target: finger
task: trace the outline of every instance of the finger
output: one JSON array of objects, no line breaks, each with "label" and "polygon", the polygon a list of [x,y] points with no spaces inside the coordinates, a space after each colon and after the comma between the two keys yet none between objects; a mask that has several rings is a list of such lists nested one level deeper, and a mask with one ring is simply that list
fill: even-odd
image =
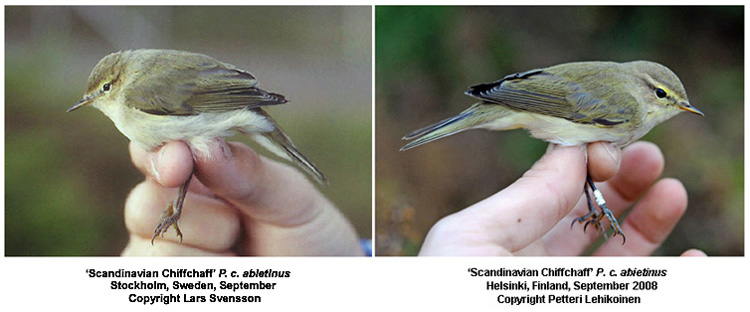
[{"label": "finger", "polygon": [[[622,158],[620,169],[614,177],[605,183],[598,183],[596,184],[607,202],[607,206],[618,216],[623,212],[626,211],[629,206],[643,195],[662,173],[664,166],[664,157],[660,150],[655,144],[648,142],[636,142],[622,151]],[[579,213],[584,213],[589,210],[584,199],[574,212]],[[576,216],[570,216],[571,221]]]},{"label": "finger", "polygon": [[291,226],[306,223],[320,213],[320,209],[323,205],[332,206],[306,179],[300,172],[288,166],[261,157],[245,145],[233,142],[215,141],[209,144],[212,155],[223,155],[209,159],[198,159],[196,174],[204,185],[208,187],[213,192],[240,208],[246,214],[259,221],[284,226]]},{"label": "finger", "polygon": [[[620,169],[614,177],[605,183],[597,184],[605,199],[609,208],[616,216],[620,216],[630,205],[641,197],[658,178],[662,173],[664,166],[664,157],[660,150],[655,144],[648,142],[636,142],[622,151],[622,156],[623,160]],[[576,208],[583,212],[588,210],[586,203],[582,201],[581,206]]]},{"label": "finger", "polygon": [[502,191],[456,214],[459,218],[464,217],[470,220],[476,220],[475,227],[476,231],[495,241],[491,242],[505,247],[512,252],[522,249],[541,237],[566,216],[579,199],[581,194],[586,172],[584,160],[584,150],[581,146],[567,147],[557,147],[553,146],[538,162],[517,181]]},{"label": "finger", "polygon": [[[596,181],[603,181],[608,180],[616,174],[619,168],[621,159],[621,150],[608,142],[595,142],[587,144],[587,166],[588,174]],[[563,240],[556,240],[555,244],[552,248],[552,252],[567,254],[572,253],[577,254],[577,243],[570,241],[573,237],[566,231],[561,234],[565,237],[569,237],[569,239]],[[551,251],[547,249],[545,242],[541,241],[527,247],[523,250],[517,252],[516,255],[533,254],[538,254]],[[586,233],[591,241],[595,239],[597,234],[596,231],[590,231]],[[549,239],[550,235],[545,235],[546,239]],[[561,229],[556,232],[560,233]],[[584,201],[582,205],[586,205]]]},{"label": "finger", "polygon": [[594,181],[606,181],[613,177],[617,172],[619,168],[621,157],[621,152],[619,148],[615,147],[610,143],[604,142],[596,142],[588,144],[587,149],[587,160],[588,172]]},{"label": "finger", "polygon": [[[184,209],[178,224],[184,233],[182,245],[218,252],[223,252],[235,245],[241,232],[240,222],[236,210],[227,203],[221,200],[193,193],[189,193],[185,198]],[[131,234],[150,241],[153,236],[154,230],[163,211],[176,196],[177,190],[165,188],[151,180],[147,180],[136,186],[127,198],[125,206],[125,219],[126,227]],[[180,240],[171,229],[163,236],[154,241],[155,246],[166,242],[175,243]]]},{"label": "finger", "polygon": [[681,254],[682,257],[705,257],[707,256],[702,250],[696,249],[689,249]]},{"label": "finger", "polygon": [[505,246],[505,239],[497,237],[502,235],[487,230],[487,225],[483,224],[477,224],[476,215],[465,213],[463,211],[445,217],[441,219],[431,227],[419,251],[419,256],[511,256],[515,254]]},{"label": "finger", "polygon": [[662,179],[649,190],[644,197],[632,210],[622,226],[623,230],[628,235],[627,244],[623,245],[615,242],[605,242],[593,255],[619,255],[642,256],[649,255],[660,246],[667,237],[684,213],[687,207],[687,193],[683,185],[677,179]]},{"label": "finger", "polygon": [[[607,202],[607,206],[618,216],[624,212],[634,201],[638,199],[661,174],[664,164],[664,158],[657,146],[647,142],[637,142],[622,150],[620,168],[613,178],[606,182],[597,185]],[[545,244],[549,252],[554,255],[572,255],[579,254],[589,247],[592,243],[598,240],[601,236],[596,230],[589,226],[583,234],[583,226],[576,223],[571,230],[571,224],[575,218],[585,215],[589,210],[585,195],[580,195],[580,200],[573,211],[559,223],[545,238]],[[581,194],[583,191],[583,185],[581,185]]]},{"label": "finger", "polygon": [[231,256],[235,255],[232,251],[218,252],[214,252],[186,245],[182,245],[170,242],[163,242],[157,246],[158,245],[151,245],[151,240],[137,235],[130,235],[129,241],[121,255],[124,256]]},{"label": "finger", "polygon": [[[167,187],[180,187],[191,173],[193,166],[193,159],[191,150],[188,145],[181,141],[171,141],[154,151],[150,152],[144,150],[131,142],[130,147],[131,160],[134,164],[147,178],[155,181],[161,185]],[[189,186],[189,191],[205,195],[212,195],[211,191],[207,188],[198,180],[193,178]]]},{"label": "finger", "polygon": [[152,178],[162,185],[168,187],[177,187],[183,184],[192,171],[193,162],[192,153],[188,145],[181,141],[172,141],[154,151],[150,152],[144,150],[137,145],[131,142],[129,146],[132,161],[137,168],[146,176]]},{"label": "finger", "polygon": [[[621,165],[621,170],[605,185],[609,188],[611,187],[616,196],[613,200],[621,200],[628,204],[638,199],[662,173],[664,168],[664,157],[659,148],[654,143],[640,141],[642,142],[637,142],[623,150],[623,157],[627,157],[631,160]],[[618,205],[622,212],[628,205]]]},{"label": "finger", "polygon": [[300,172],[287,165],[275,162],[259,156],[247,146],[239,143],[227,143],[222,140],[209,142],[207,146],[212,158],[196,158],[196,175],[211,191],[230,203],[241,212],[241,219],[245,229],[242,244],[237,248],[243,253],[258,255],[362,255],[354,227]]}]

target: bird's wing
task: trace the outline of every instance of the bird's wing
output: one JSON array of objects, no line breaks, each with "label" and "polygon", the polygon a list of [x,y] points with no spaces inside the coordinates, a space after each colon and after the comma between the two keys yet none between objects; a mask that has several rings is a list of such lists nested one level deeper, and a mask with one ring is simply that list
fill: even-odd
[{"label": "bird's wing", "polygon": [[[125,90],[127,105],[149,113],[163,115],[193,115],[204,112],[218,112],[280,104],[288,102],[282,95],[265,91],[256,87],[257,81],[251,73],[235,68],[230,65],[214,61],[203,63],[188,70],[181,70],[177,66],[169,69],[158,75],[143,75],[150,77],[137,81],[129,90]],[[159,88],[155,86],[169,86],[165,88]]]},{"label": "bird's wing", "polygon": [[[590,124],[606,127],[620,124],[630,119],[634,112],[626,107],[618,106],[609,104],[621,100],[626,100],[629,94],[606,89],[613,87],[607,85],[589,81],[586,88],[567,77],[548,72],[543,69],[539,69],[510,75],[498,81],[472,86],[466,94],[483,100],[490,103],[494,103],[506,106],[516,110],[563,118],[577,123]],[[611,94],[610,98],[606,101],[594,95],[594,89],[600,94]]]}]

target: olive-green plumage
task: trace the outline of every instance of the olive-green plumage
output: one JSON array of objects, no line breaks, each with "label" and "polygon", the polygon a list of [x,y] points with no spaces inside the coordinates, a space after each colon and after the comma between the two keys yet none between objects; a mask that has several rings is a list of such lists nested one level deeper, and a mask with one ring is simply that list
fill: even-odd
[{"label": "olive-green plumage", "polygon": [[[203,112],[222,111],[245,108],[252,108],[285,103],[287,102],[282,95],[267,92],[257,88],[257,79],[250,73],[202,54],[170,50],[137,50],[111,54],[102,59],[92,74],[90,82],[104,81],[108,77],[116,76],[112,84],[118,84],[122,80],[129,87],[122,90],[126,105],[148,113],[164,115],[195,115]],[[89,86],[89,93],[100,86],[95,83]],[[165,86],[169,86],[169,90],[165,90]]]},{"label": "olive-green plumage", "polygon": [[482,100],[460,114],[435,124],[407,134],[405,140],[415,139],[400,150],[405,150],[467,129],[480,128],[499,130],[522,128],[528,129],[534,137],[564,145],[577,145],[598,141],[607,141],[619,146],[623,146],[640,138],[656,125],[684,110],[702,114],[690,105],[684,88],[678,77],[664,65],[646,61],[635,61],[627,63],[601,62],[587,62],[569,63],[509,75],[498,81],[472,86],[466,94]]}]

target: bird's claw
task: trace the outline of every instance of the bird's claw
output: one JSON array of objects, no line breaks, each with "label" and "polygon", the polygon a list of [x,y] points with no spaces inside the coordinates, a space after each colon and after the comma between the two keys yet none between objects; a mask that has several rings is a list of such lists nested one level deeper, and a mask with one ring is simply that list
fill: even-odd
[{"label": "bird's claw", "polygon": [[594,212],[578,218],[575,218],[571,224],[571,229],[575,223],[584,224],[583,230],[585,234],[586,232],[587,228],[590,224],[598,232],[603,234],[606,239],[607,235],[603,228],[601,221],[601,215]]},{"label": "bird's claw", "polygon": [[152,237],[151,244],[153,245],[155,238],[159,236],[163,236],[169,228],[169,227],[174,226],[177,235],[179,239],[179,243],[181,244],[183,236],[181,231],[178,225],[178,221],[180,216],[179,214],[175,214],[174,204],[170,203],[168,207],[164,212],[158,224],[155,229]]},{"label": "bird's claw", "polygon": [[617,236],[618,235],[622,236],[623,240],[623,245],[625,244],[626,240],[626,238],[617,220],[609,209],[606,209],[606,205],[603,210],[605,215],[610,222],[610,225],[613,230],[613,237]]}]

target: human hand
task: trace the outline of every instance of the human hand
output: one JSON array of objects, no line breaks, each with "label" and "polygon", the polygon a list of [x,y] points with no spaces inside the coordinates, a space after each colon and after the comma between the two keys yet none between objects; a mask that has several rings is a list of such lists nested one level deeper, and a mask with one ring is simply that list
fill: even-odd
[{"label": "human hand", "polygon": [[327,199],[295,168],[261,157],[244,144],[215,140],[211,146],[211,159],[195,159],[196,170],[184,203],[180,224],[184,237],[182,244],[178,244],[178,237],[170,230],[152,244],[151,239],[162,212],[177,195],[177,188],[187,179],[193,168],[192,154],[185,142],[171,141],[155,152],[148,152],[130,143],[131,160],[147,178],[132,190],[125,203],[125,223],[130,234],[129,242],[121,255],[349,255],[362,255],[355,230],[349,222],[331,202]]},{"label": "human hand", "polygon": [[[589,211],[582,191],[587,171],[586,154],[583,147],[562,147],[551,144],[546,154],[517,181],[505,189],[463,210],[443,218],[432,227],[423,244],[420,255],[462,255],[481,256],[540,255],[559,256],[580,255],[602,235],[590,226],[584,235],[581,224],[576,223],[571,231],[571,224],[575,218],[585,215]],[[663,242],[687,208],[687,193],[680,181],[670,178],[664,178],[653,184],[661,174],[664,166],[664,159],[658,147],[652,143],[636,142],[621,151],[610,144],[598,142],[588,145],[588,171],[595,181],[608,181],[597,184],[612,211],[617,215],[622,214],[636,200],[641,199],[624,220],[622,228],[627,237],[627,244],[621,245],[619,240],[606,242],[594,251],[593,255],[649,255]],[[706,255],[697,250],[688,250],[683,255]]]}]

